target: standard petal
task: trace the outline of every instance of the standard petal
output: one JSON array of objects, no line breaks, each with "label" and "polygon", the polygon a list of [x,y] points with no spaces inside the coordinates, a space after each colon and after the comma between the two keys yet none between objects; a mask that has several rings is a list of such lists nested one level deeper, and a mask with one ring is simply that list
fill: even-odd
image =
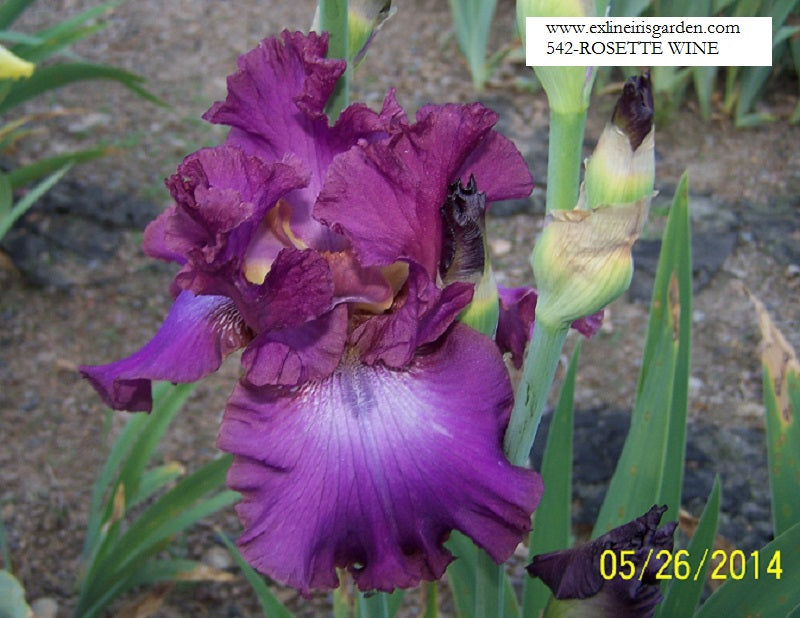
[{"label": "standard petal", "polygon": [[329,378],[294,388],[269,387],[257,389],[242,382],[233,393],[224,416],[218,445],[236,456],[228,477],[229,485],[244,496],[237,509],[246,529],[238,542],[246,558],[257,569],[308,594],[312,589],[337,587],[336,567],[349,568],[361,590],[387,590],[441,577],[452,556],[442,545],[453,528],[470,536],[497,561],[506,559],[529,529],[530,515],[542,493],[541,479],[532,471],[510,466],[500,446],[512,399],[507,372],[491,340],[462,325],[455,325],[436,350],[417,356],[405,370],[393,370],[382,365],[368,366],[348,357]]},{"label": "standard petal", "polygon": [[344,61],[326,59],[327,35],[284,31],[280,38],[274,37],[261,41],[258,47],[238,59],[238,72],[228,78],[228,94],[225,101],[216,103],[203,117],[208,121],[233,127],[226,142],[267,160],[279,161],[289,154],[295,156],[311,176],[308,185],[288,196],[292,211],[291,225],[294,234],[310,246],[323,250],[338,250],[344,247],[341,239],[311,217],[311,210],[322,185],[326,169],[335,156],[353,146],[359,140],[373,141],[384,137],[405,118],[391,91],[387,96],[382,111],[377,113],[362,105],[352,105],[344,111],[335,125],[330,128],[323,110],[337,80],[344,71]]},{"label": "standard petal", "polygon": [[211,123],[230,125],[236,129],[233,142],[247,145],[280,161],[286,152],[295,152],[304,160],[309,160],[296,148],[314,147],[305,140],[297,142],[305,133],[316,134],[320,130],[312,125],[316,122],[327,124],[323,110],[336,82],[345,69],[345,61],[325,59],[328,45],[326,35],[284,31],[280,36],[262,40],[256,48],[238,58],[238,71],[228,78],[228,93],[225,101],[215,103],[203,117]]},{"label": "standard petal", "polygon": [[[314,210],[314,215],[348,238],[361,262],[366,265],[385,265],[404,259],[422,264],[432,279],[438,272],[441,248],[442,222],[440,210],[445,201],[449,185],[460,178],[467,183],[472,173],[477,180],[477,190],[483,191],[482,178],[497,195],[521,197],[530,192],[532,184],[522,156],[511,157],[509,150],[514,145],[493,136],[492,128],[498,116],[480,104],[428,107],[421,111],[416,124],[402,126],[400,132],[383,141],[351,149],[334,159]],[[501,191],[490,178],[493,173],[502,173],[503,177],[525,177],[528,183],[514,182],[508,191]],[[499,156],[506,170],[499,171],[491,156]]]},{"label": "standard petal", "polygon": [[107,404],[114,409],[137,411],[149,411],[152,405],[151,380],[165,380],[173,382],[192,382],[216,370],[227,355],[246,344],[253,337],[232,302],[227,297],[213,296],[195,296],[189,292],[182,292],[176,299],[166,319],[156,334],[146,345],[129,357],[106,365],[80,367],[80,371],[92,384]]}]

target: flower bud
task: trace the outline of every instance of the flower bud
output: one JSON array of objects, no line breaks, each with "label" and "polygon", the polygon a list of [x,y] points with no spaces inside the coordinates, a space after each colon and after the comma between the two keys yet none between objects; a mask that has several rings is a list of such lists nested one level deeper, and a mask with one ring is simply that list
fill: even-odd
[{"label": "flower bud", "polygon": [[[564,114],[583,113],[588,106],[590,93],[594,77],[593,67],[575,66],[570,67],[534,66],[536,75],[547,94],[549,105],[553,112]],[[525,39],[525,17],[559,17],[576,18],[597,16],[593,0],[567,0],[562,2],[554,0],[517,0],[517,18],[518,26],[524,45]]]},{"label": "flower bud", "polygon": [[671,522],[659,527],[660,518],[668,507],[654,505],[646,514],[614,529],[583,546],[536,556],[527,568],[530,575],[541,579],[551,590],[554,596],[548,604],[544,613],[545,618],[600,618],[651,617],[662,598],[657,575],[664,565],[666,555],[672,553],[677,522]]},{"label": "flower bud", "polygon": [[630,78],[626,83],[609,122],[601,135],[595,150],[586,167],[585,192],[588,208],[594,208],[602,204],[630,203],[652,195],[654,183],[654,139],[652,91],[649,72],[641,76]]},{"label": "flower bud", "polygon": [[370,43],[385,22],[394,12],[391,0],[350,0],[348,7],[348,42],[349,46],[348,53],[348,62],[355,66],[362,60]]},{"label": "flower bud", "polygon": [[23,77],[30,77],[34,71],[35,65],[17,56],[0,44],[0,79],[17,79]]},{"label": "flower bud", "polygon": [[[386,20],[393,15],[395,11],[392,7],[392,0],[348,0],[348,39],[347,62],[349,66],[353,67],[359,64],[365,55],[369,45]],[[320,8],[318,4],[311,28],[312,31],[319,32],[321,28],[320,19]]]},{"label": "flower bud", "polygon": [[472,301],[459,317],[460,321],[490,337],[494,337],[499,319],[499,294],[489,259],[485,228],[486,201],[484,193],[479,192],[473,175],[465,188],[460,180],[450,186],[447,198],[441,209],[443,224],[442,254],[440,262],[440,275],[445,285],[457,281],[471,282],[475,284]]},{"label": "flower bud", "polygon": [[537,319],[556,327],[562,327],[583,316],[594,313],[621,295],[629,286],[633,271],[631,248],[639,236],[647,215],[654,184],[654,132],[652,124],[653,106],[649,75],[629,80],[587,166],[586,176],[577,207],[573,210],[551,211],[532,255],[532,263],[540,296],[537,308]]}]

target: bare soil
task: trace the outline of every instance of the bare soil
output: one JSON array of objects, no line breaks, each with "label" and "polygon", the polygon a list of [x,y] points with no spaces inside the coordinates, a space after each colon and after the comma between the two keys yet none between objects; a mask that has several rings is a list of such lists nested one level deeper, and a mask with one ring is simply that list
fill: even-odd
[{"label": "bare soil", "polygon": [[[145,258],[140,251],[141,227],[110,226],[114,251],[104,256],[52,251],[49,265],[61,278],[42,288],[8,263],[0,272],[0,514],[7,530],[15,572],[27,588],[29,600],[50,596],[59,602],[59,616],[69,616],[92,483],[104,457],[104,405],[75,371],[79,363],[105,363],[134,351],[155,332],[169,306],[170,268]],[[796,349],[800,347],[800,128],[781,121],[748,130],[735,130],[723,116],[703,124],[689,103],[660,128],[657,139],[657,185],[669,199],[683,169],[689,169],[696,234],[733,234],[731,244],[695,295],[690,415],[692,422],[721,427],[763,428],[759,339],[753,308],[741,291],[742,283],[764,302],[776,323]],[[83,111],[46,122],[15,154],[17,162],[102,140],[132,142],[104,159],[74,169],[69,177],[82,186],[101,188],[121,203],[134,198],[162,208],[169,204],[163,181],[188,152],[223,139],[224,132],[198,121],[201,114],[225,93],[225,77],[235,69],[235,57],[283,28],[307,29],[314,11],[314,0],[288,2],[188,0],[135,0],[114,10],[107,29],[75,49],[88,60],[115,64],[146,76],[148,87],[170,104],[170,109],[157,108],[115,85],[103,83],[69,88],[28,106],[25,111],[42,111],[54,105]],[[427,102],[483,100],[501,112],[501,126],[527,156],[539,184],[546,178],[547,105],[542,94],[531,94],[518,85],[530,79],[527,68],[509,60],[502,65],[483,94],[475,94],[451,31],[447,2],[410,0],[388,22],[357,72],[352,98],[377,106],[390,86],[410,114]],[[611,305],[603,330],[583,347],[576,406],[585,409],[606,406],[626,410],[633,402],[648,309],[647,303],[625,297]],[[161,445],[161,457],[193,467],[215,456],[215,438],[224,402],[240,372],[235,358],[201,384]],[[541,213],[533,204],[521,213],[490,219],[493,258],[503,285],[533,284],[527,257],[541,223]],[[257,607],[243,577],[234,582],[184,586],[169,592],[156,616],[257,616]],[[39,0],[19,25],[29,32],[95,4],[92,0]],[[587,141],[596,140],[613,102],[614,94],[596,93],[587,128]],[[513,36],[513,2],[500,0],[491,48],[495,49]],[[787,82],[769,94],[762,105],[784,118],[794,103],[795,84]],[[208,526],[191,535],[180,547],[185,556],[202,560],[215,542]],[[52,243],[64,236],[59,220],[32,214]],[[239,525],[231,509],[214,520],[232,535]],[[314,615],[326,598],[302,605],[286,590],[301,615]],[[656,239],[665,219],[656,208],[645,236]],[[119,413],[112,421],[116,430],[125,418]],[[614,77],[601,81],[613,91]]]}]

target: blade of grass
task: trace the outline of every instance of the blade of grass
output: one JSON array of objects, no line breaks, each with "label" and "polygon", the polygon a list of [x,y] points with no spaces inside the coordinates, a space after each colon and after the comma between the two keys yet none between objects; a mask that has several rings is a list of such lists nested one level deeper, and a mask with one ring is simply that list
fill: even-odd
[{"label": "blade of grass", "polygon": [[456,559],[448,566],[447,575],[457,613],[460,618],[475,618],[474,581],[474,572],[476,568],[476,551],[470,539],[458,532],[454,531],[447,543],[448,549],[452,552]]},{"label": "blade of grass", "polygon": [[5,526],[1,516],[0,519],[0,559],[2,559],[2,564],[4,569],[9,572],[13,571],[10,554],[8,547]]},{"label": "blade of grass", "polygon": [[710,494],[694,534],[686,550],[686,559],[690,566],[691,577],[684,580],[674,579],[657,611],[656,618],[669,618],[675,616],[691,616],[696,608],[702,594],[706,579],[706,574],[711,563],[711,557],[718,526],[718,520],[721,501],[721,489],[718,475],[714,481]]},{"label": "blade of grass", "polygon": [[27,60],[38,64],[70,46],[74,43],[90,36],[104,29],[107,24],[97,24],[67,32],[61,33],[60,35],[50,37],[36,44],[16,45],[13,50],[15,54]]},{"label": "blade of grass", "polygon": [[58,171],[66,166],[91,160],[104,156],[111,151],[111,147],[103,146],[66,153],[42,159],[30,164],[13,170],[7,174],[10,183],[13,190],[20,189],[33,182]]},{"label": "blade of grass", "polygon": [[389,610],[387,602],[387,595],[383,593],[366,594],[359,591],[357,599],[358,607],[357,618],[389,618]]},{"label": "blade of grass", "polygon": [[488,40],[493,19],[496,8],[496,0],[450,0],[451,15],[456,33],[457,42],[462,53],[466,59],[472,77],[473,87],[476,91],[481,91],[488,76],[486,59]]},{"label": "blade of grass", "polygon": [[667,294],[670,316],[672,320],[673,336],[677,338],[674,362],[674,375],[672,384],[666,453],[663,468],[659,502],[670,505],[664,516],[665,520],[678,519],[685,463],[686,436],[689,402],[689,383],[691,371],[692,321],[692,284],[691,224],[689,214],[688,177],[684,174],[676,191],[672,207],[676,212],[675,228],[668,239],[672,244],[674,262],[672,266],[674,278],[670,278]]},{"label": "blade of grass", "polygon": [[685,435],[686,395],[688,386],[688,363],[689,327],[691,314],[690,249],[688,205],[688,180],[685,172],[679,183],[671,209],[661,249],[639,381],[630,430],[593,531],[595,537],[645,512],[655,503],[666,503],[669,508],[665,518],[677,518],[680,492]]},{"label": "blade of grass", "polygon": [[39,37],[32,35],[9,30],[2,30],[0,33],[0,41],[15,44],[37,45],[43,43],[43,40]]},{"label": "blade of grass", "polygon": [[704,121],[709,121],[711,117],[711,100],[715,85],[718,67],[714,66],[699,66],[693,67],[692,74],[693,84],[700,108],[701,116]]},{"label": "blade of grass", "polygon": [[428,582],[425,587],[426,596],[424,618],[438,618],[438,587],[436,582]]},{"label": "blade of grass", "polygon": [[150,497],[169,483],[185,473],[185,467],[178,462],[173,461],[147,471],[142,475],[138,490],[131,498],[128,507],[131,508]]},{"label": "blade of grass", "polygon": [[[551,424],[543,457],[541,472],[546,490],[533,516],[533,526],[529,547],[529,561],[537,554],[564,549],[570,547],[570,531],[572,495],[574,392],[580,348],[580,340],[574,350],[568,366]],[[549,588],[539,579],[525,577],[523,585],[522,616],[538,616],[545,606],[551,594]]]},{"label": "blade of grass", "polygon": [[33,614],[25,599],[25,590],[20,582],[10,573],[4,570],[0,570],[0,617],[5,618],[30,618]]},{"label": "blade of grass", "polygon": [[139,586],[161,582],[176,581],[230,581],[230,573],[213,569],[202,563],[191,560],[154,560],[147,563],[145,567],[113,582],[112,584],[96,602],[78,614],[74,614],[74,618],[93,618],[101,613],[104,609],[113,599],[130,590]]},{"label": "blade of grass", "polygon": [[118,482],[124,486],[126,502],[130,504],[138,492],[144,471],[161,439],[175,417],[195,388],[195,383],[175,385],[167,391],[163,398],[154,403],[153,410],[147,417],[147,421],[130,452],[130,455],[121,466]]},{"label": "blade of grass", "polygon": [[78,62],[74,63],[61,63],[37,68],[32,76],[24,80],[15,82],[9,93],[0,104],[0,114],[6,113],[10,109],[44,93],[76,82],[88,80],[107,80],[116,81],[139,96],[157,105],[166,106],[166,103],[143,87],[144,78],[119,68],[105,65]]},{"label": "blade of grass", "polygon": [[[98,550],[99,546],[104,509],[102,505],[103,496],[109,492],[112,481],[123,459],[127,454],[136,437],[147,420],[144,414],[130,416],[118,437],[110,449],[100,473],[95,480],[92,490],[86,536],[81,556],[81,563],[85,569]],[[104,431],[107,435],[113,413],[109,411],[106,416]],[[160,384],[156,387],[157,399],[167,384]]]},{"label": "blade of grass", "polygon": [[0,29],[7,29],[35,0],[5,0],[0,6]]},{"label": "blade of grass", "polygon": [[262,577],[248,564],[232,541],[222,532],[218,530],[218,536],[228,550],[237,565],[240,569],[255,593],[263,612],[264,616],[271,618],[292,618],[292,613],[277,598],[272,592]]},{"label": "blade of grass", "polygon": [[72,163],[65,165],[33,187],[22,197],[18,201],[0,220],[0,238],[4,237],[12,225],[17,220],[34,205],[36,201],[52,188],[71,167]]},{"label": "blade of grass", "polygon": [[7,174],[0,172],[0,221],[1,223],[6,216],[10,216],[13,204],[13,194],[11,185],[8,179]]},{"label": "blade of grass", "polygon": [[[475,572],[477,568],[477,551],[483,551],[477,548],[468,537],[456,531],[453,531],[446,545],[456,559],[448,566],[447,577],[452,593],[457,615],[461,618],[485,618],[476,614],[475,592],[474,588]],[[503,570],[504,601],[502,614],[504,618],[519,618],[519,607],[509,578]]]},{"label": "blade of grass", "polygon": [[402,605],[404,598],[406,592],[402,589],[396,589],[394,592],[387,594],[387,602],[388,610],[390,618],[395,616],[399,610]]},{"label": "blade of grass", "polygon": [[124,3],[124,0],[113,0],[88,9],[77,15],[38,32],[34,35],[39,41],[33,44],[27,43],[15,47],[13,52],[31,62],[37,63],[48,58],[72,44],[97,32],[107,27],[109,23],[105,22],[83,26],[87,22],[97,18]]},{"label": "blade of grass", "polygon": [[766,414],[768,464],[774,532],[779,535],[800,521],[800,492],[797,487],[800,476],[800,425],[797,421],[797,416],[800,411],[800,363],[794,350],[773,322],[762,302],[750,294],[751,299],[755,306],[762,338],[761,348],[763,379],[763,397]]},{"label": "blade of grass", "polygon": [[230,491],[223,491],[190,508],[181,509],[168,521],[153,525],[143,530],[141,526],[137,527],[135,533],[141,540],[133,552],[120,550],[124,542],[127,546],[129,529],[106,559],[98,563],[102,566],[85,578],[75,615],[84,616],[90,607],[103,606],[124,590],[125,583],[142,570],[146,571],[149,567],[148,561],[160,551],[166,548],[172,536],[187,529],[201,519],[238,500],[240,494]]},{"label": "blade of grass", "polygon": [[184,479],[163,495],[129,526],[119,540],[111,543],[106,539],[101,545],[96,558],[91,564],[84,579],[86,602],[93,604],[97,591],[107,588],[115,578],[123,578],[158,549],[158,544],[186,528],[203,517],[237,500],[239,494],[229,491],[224,491],[206,500],[201,500],[204,495],[222,486],[231,460],[231,456],[224,456],[206,464]]},{"label": "blade of grass", "polygon": [[[717,618],[721,616],[752,616],[777,617],[788,616],[800,603],[800,522],[790,528],[767,545],[756,552],[752,552],[743,569],[744,575],[741,579],[728,578],[725,582],[700,608],[695,614],[695,618]],[[758,560],[758,569],[756,569],[756,556]],[[779,575],[775,567],[780,569]]]}]

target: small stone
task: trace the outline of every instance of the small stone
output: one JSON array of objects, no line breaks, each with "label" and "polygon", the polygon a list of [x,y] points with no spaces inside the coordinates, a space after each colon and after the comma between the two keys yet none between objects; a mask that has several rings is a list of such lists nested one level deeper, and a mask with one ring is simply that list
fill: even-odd
[{"label": "small stone", "polygon": [[234,566],[233,560],[228,551],[222,547],[214,546],[205,551],[202,556],[201,561],[205,564],[216,569],[225,570]]},{"label": "small stone", "polygon": [[789,264],[786,269],[786,276],[792,278],[800,275],[800,264]]},{"label": "small stone", "polygon": [[33,601],[30,606],[35,618],[56,618],[59,607],[57,601],[50,597],[43,597]]},{"label": "small stone", "polygon": [[696,395],[702,391],[705,385],[701,379],[694,376],[689,377],[689,391],[694,395]]},{"label": "small stone", "polygon": [[489,243],[492,251],[495,256],[502,256],[506,255],[511,252],[513,246],[511,241],[507,239],[503,238],[495,238],[489,241]]}]

